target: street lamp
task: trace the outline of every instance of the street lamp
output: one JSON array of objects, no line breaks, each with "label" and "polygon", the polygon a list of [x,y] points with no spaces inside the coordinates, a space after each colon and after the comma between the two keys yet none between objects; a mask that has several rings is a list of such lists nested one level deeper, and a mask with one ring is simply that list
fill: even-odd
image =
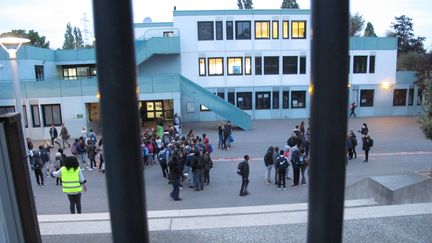
[{"label": "street lamp", "polygon": [[24,138],[26,141],[26,134],[25,127],[24,114],[22,113],[21,94],[19,79],[17,62],[16,58],[16,54],[18,50],[22,44],[30,42],[30,39],[11,37],[0,38],[0,44],[7,53],[8,53],[11,67],[13,84],[14,88],[16,103],[16,112],[20,113],[21,117],[21,124]]}]

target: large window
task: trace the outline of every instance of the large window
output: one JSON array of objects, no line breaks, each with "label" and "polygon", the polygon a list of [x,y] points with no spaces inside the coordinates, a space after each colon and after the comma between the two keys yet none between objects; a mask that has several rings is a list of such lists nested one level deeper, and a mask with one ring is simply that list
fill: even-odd
[{"label": "large window", "polygon": [[295,109],[298,108],[305,108],[306,106],[306,91],[291,91],[291,108]]},{"label": "large window", "polygon": [[407,90],[405,89],[395,89],[394,91],[393,102],[393,106],[405,106],[406,104],[406,96]]},{"label": "large window", "polygon": [[272,24],[272,38],[274,39],[278,39],[279,37],[279,21],[273,21]]},{"label": "large window", "polygon": [[35,65],[35,75],[36,81],[43,81],[44,79],[44,66],[42,65]]},{"label": "large window", "polygon": [[220,76],[224,74],[223,69],[223,58],[208,58],[208,75],[211,76]]},{"label": "large window", "polygon": [[228,92],[228,102],[234,105],[235,105],[235,93],[233,92]]},{"label": "large window", "polygon": [[374,102],[374,90],[361,90],[360,93],[360,107],[372,107]]},{"label": "large window", "polygon": [[297,66],[298,61],[298,57],[296,56],[284,56],[283,59],[283,74],[297,74],[298,64]]},{"label": "large window", "polygon": [[62,124],[61,111],[60,104],[52,104],[48,105],[41,105],[42,109],[43,120],[45,128],[46,127],[48,127],[52,125],[59,126]]},{"label": "large window", "polygon": [[251,39],[251,22],[249,21],[237,21],[235,22],[236,26],[236,39],[241,40],[247,39]]},{"label": "large window", "polygon": [[277,56],[270,56],[268,57],[264,57],[264,74],[268,75],[279,74],[279,57]]},{"label": "large window", "polygon": [[243,67],[242,61],[242,57],[228,57],[227,60],[227,71],[228,75],[241,75],[243,74],[242,65]]},{"label": "large window", "polygon": [[285,109],[289,109],[289,91],[283,91],[282,94],[282,108]]},{"label": "large window", "polygon": [[369,56],[369,73],[375,73],[375,56]]},{"label": "large window", "polygon": [[273,107],[271,108],[275,109],[279,109],[279,91],[273,91]]},{"label": "large window", "polygon": [[294,39],[305,39],[306,37],[306,21],[292,21],[291,24],[291,38]]},{"label": "large window", "polygon": [[41,126],[40,119],[39,106],[37,105],[31,105],[31,109],[32,121],[33,127],[39,127]]},{"label": "large window", "polygon": [[251,110],[252,108],[252,92],[237,92],[237,107],[244,110]]},{"label": "large window", "polygon": [[206,76],[206,59],[204,58],[199,58],[199,76]]},{"label": "large window", "polygon": [[270,21],[255,21],[255,39],[269,39],[270,37]]},{"label": "large window", "polygon": [[233,21],[227,21],[226,24],[226,39],[229,40],[233,40]]},{"label": "large window", "polygon": [[216,21],[216,40],[223,40],[223,22],[221,21]]},{"label": "large window", "polygon": [[62,66],[63,74],[63,79],[66,80],[71,80],[81,78],[91,78],[96,76],[96,68],[94,64],[89,64],[91,65],[80,66],[76,66],[68,65]]},{"label": "large window", "polygon": [[262,75],[262,57],[255,57],[255,75]]},{"label": "large window", "polygon": [[283,21],[282,24],[282,35],[283,39],[288,39],[289,37],[289,21]]},{"label": "large window", "polygon": [[270,109],[270,104],[271,106],[270,100],[271,102],[270,96],[271,92],[256,92],[256,98],[255,105],[257,110],[262,109]]},{"label": "large window", "polygon": [[306,74],[306,58],[305,56],[301,56],[300,59],[300,72],[298,73],[302,74]]},{"label": "large window", "polygon": [[367,71],[367,60],[368,56],[354,56],[353,69],[353,73],[366,73]]},{"label": "large window", "polygon": [[15,107],[13,106],[1,106],[0,109],[0,115],[6,114],[7,113],[11,113],[15,112]]},{"label": "large window", "polygon": [[251,71],[252,65],[251,57],[245,57],[245,75],[251,75]]},{"label": "large window", "polygon": [[214,40],[214,23],[211,21],[204,21],[196,23],[198,24],[198,40]]},{"label": "large window", "polygon": [[413,106],[414,102],[414,89],[412,88],[409,89],[408,100],[408,106]]}]

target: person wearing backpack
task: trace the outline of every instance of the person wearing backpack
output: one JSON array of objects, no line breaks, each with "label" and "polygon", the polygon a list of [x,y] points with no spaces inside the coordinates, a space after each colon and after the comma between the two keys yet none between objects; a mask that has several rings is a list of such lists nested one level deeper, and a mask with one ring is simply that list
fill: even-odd
[{"label": "person wearing backpack", "polygon": [[237,174],[241,176],[242,178],[242,182],[239,196],[245,196],[249,194],[247,188],[249,181],[248,176],[249,178],[249,167],[248,160],[249,162],[249,157],[248,155],[244,155],[244,160],[240,163],[239,164],[237,168]]},{"label": "person wearing backpack", "polygon": [[204,183],[208,185],[209,185],[210,181],[209,171],[213,168],[213,162],[210,155],[210,152],[206,152],[203,156],[204,166]]},{"label": "person wearing backpack", "polygon": [[88,136],[90,140],[93,145],[96,145],[97,141],[97,137],[95,131],[94,133],[93,129],[90,129],[90,131],[89,136]]},{"label": "person wearing backpack", "polygon": [[273,158],[274,148],[271,146],[270,146],[267,151],[265,155],[264,154],[265,172],[265,181],[267,184],[271,184],[270,176],[272,168],[273,168]]},{"label": "person wearing backpack", "polygon": [[299,183],[300,167],[300,148],[299,150],[300,143],[298,142],[295,146],[291,148],[289,153],[290,155],[290,160],[292,164],[293,168],[293,187],[298,187]]},{"label": "person wearing backpack", "polygon": [[373,139],[371,139],[369,135],[364,135],[362,139],[362,143],[363,145],[362,147],[365,153],[365,161],[364,159],[363,163],[367,163],[368,161],[370,148],[373,146]]},{"label": "person wearing backpack", "polygon": [[282,150],[279,151],[280,155],[277,159],[275,165],[278,175],[278,180],[277,184],[278,186],[278,190],[281,190],[281,186],[283,185],[283,190],[286,190],[286,178],[285,178],[287,170],[289,164],[287,159],[288,158],[284,157],[284,151]]},{"label": "person wearing backpack", "polygon": [[172,155],[172,159],[168,164],[169,169],[170,173],[170,177],[173,188],[173,190],[170,195],[171,197],[174,201],[179,201],[183,200],[179,197],[180,189],[180,181],[183,175],[183,165],[185,157],[184,152],[184,151],[179,148],[176,147],[176,148]]},{"label": "person wearing backpack", "polygon": [[194,185],[195,187],[195,191],[198,191],[203,190],[204,168],[204,163],[202,159],[200,153],[201,155],[200,151],[195,151],[193,155],[190,157],[190,161],[192,168]]},{"label": "person wearing backpack", "polygon": [[44,148],[41,144],[39,147],[39,152],[40,158],[42,162],[42,166],[41,171],[42,169],[42,175],[46,177],[47,175],[48,177],[47,169],[47,165],[50,160],[49,149],[50,148]]},{"label": "person wearing backpack", "polygon": [[358,145],[356,136],[355,135],[353,131],[351,130],[350,129],[349,136],[349,140],[351,141],[352,147],[351,152],[350,150],[349,155],[350,159],[357,158],[356,150],[356,146]]},{"label": "person wearing backpack", "polygon": [[58,132],[54,125],[51,125],[51,129],[50,127],[49,131],[51,142],[52,147],[54,147],[54,143],[56,143],[59,147],[60,148],[61,146],[59,142],[57,141],[58,133]]},{"label": "person wearing backpack", "polygon": [[168,148],[162,148],[162,149],[158,154],[158,160],[161,167],[162,173],[164,178],[166,178],[168,174],[167,157],[169,157],[169,154],[170,152]]},{"label": "person wearing backpack", "polygon": [[43,163],[41,159],[40,146],[39,149],[39,151],[35,152],[31,151],[29,152],[30,158],[31,167],[34,172],[37,184],[39,184],[37,185],[43,187],[45,186],[44,181],[44,177],[42,173],[42,171]]}]

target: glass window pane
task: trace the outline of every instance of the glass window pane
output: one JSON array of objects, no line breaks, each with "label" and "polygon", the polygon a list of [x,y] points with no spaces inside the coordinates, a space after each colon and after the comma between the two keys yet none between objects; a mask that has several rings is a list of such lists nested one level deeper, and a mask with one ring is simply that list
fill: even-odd
[{"label": "glass window pane", "polygon": [[40,122],[39,107],[38,105],[31,105],[31,109],[32,119],[33,127],[39,127],[41,126]]},{"label": "glass window pane", "polygon": [[282,104],[283,104],[282,108],[285,109],[289,109],[289,91],[283,91]]},{"label": "glass window pane", "polygon": [[77,67],[77,76],[81,76],[81,77],[85,76],[84,77],[89,75],[89,67]]},{"label": "glass window pane", "polygon": [[272,57],[264,57],[264,74],[266,75],[279,74],[279,58],[278,56],[274,56]]},{"label": "glass window pane", "polygon": [[216,21],[216,40],[223,40],[223,28],[222,21]]},{"label": "glass window pane", "polygon": [[278,39],[279,37],[279,22],[277,21],[273,21],[272,24],[272,38],[274,39]]},{"label": "glass window pane", "polygon": [[306,37],[306,21],[292,21],[291,30],[291,37],[294,39],[305,39]]},{"label": "glass window pane", "polygon": [[306,106],[306,91],[292,91],[291,94],[291,107],[292,109],[301,108],[305,108]]},{"label": "glass window pane", "polygon": [[279,91],[273,91],[273,109],[279,109]]},{"label": "glass window pane", "polygon": [[205,21],[201,22],[198,22],[198,40],[214,40],[214,23],[211,21]]},{"label": "glass window pane", "polygon": [[367,71],[367,60],[368,56],[354,56],[353,69],[353,73],[366,73]]},{"label": "glass window pane", "polygon": [[245,57],[245,74],[247,75],[251,75],[251,57]]},{"label": "glass window pane", "polygon": [[374,102],[374,90],[361,90],[360,93],[360,107],[372,107]]},{"label": "glass window pane", "polygon": [[270,22],[268,21],[256,21],[255,24],[255,39],[269,39],[270,37]]},{"label": "glass window pane", "polygon": [[223,75],[223,58],[208,58],[208,70],[209,76],[214,76]]},{"label": "glass window pane", "polygon": [[227,59],[228,71],[228,75],[242,75],[243,71],[242,70],[242,58],[240,57],[228,57]]},{"label": "glass window pane", "polygon": [[300,59],[300,74],[306,74],[306,58],[305,56],[301,56]]},{"label": "glass window pane", "polygon": [[375,71],[375,56],[369,56],[369,73],[374,73]]},{"label": "glass window pane", "polygon": [[235,96],[234,92],[228,92],[228,102],[234,105],[235,105]]},{"label": "glass window pane", "polygon": [[241,109],[247,110],[251,110],[252,108],[252,92],[238,92],[237,95],[237,107],[239,107]]},{"label": "glass window pane", "polygon": [[283,59],[283,74],[297,74],[297,65],[298,57],[296,56],[284,56]]},{"label": "glass window pane", "polygon": [[283,21],[282,32],[283,30],[283,39],[288,39],[289,37],[289,21]]},{"label": "glass window pane", "polygon": [[236,39],[241,40],[247,39],[251,39],[251,22],[249,21],[236,21]]},{"label": "glass window pane", "polygon": [[229,40],[233,40],[233,21],[227,21],[226,24],[226,39]]},{"label": "glass window pane", "polygon": [[205,58],[199,58],[199,76],[206,76],[206,67]]},{"label": "glass window pane", "polygon": [[408,102],[408,106],[413,106],[414,100],[414,89],[412,88],[409,89]]},{"label": "glass window pane", "polygon": [[262,75],[262,57],[255,57],[255,75]]},{"label": "glass window pane", "polygon": [[256,108],[257,110],[262,109],[270,109],[270,92],[256,92],[256,101],[255,99]]},{"label": "glass window pane", "polygon": [[395,89],[394,91],[393,102],[393,106],[405,106],[406,104],[406,96],[407,90],[405,89]]},{"label": "glass window pane", "polygon": [[53,105],[52,108],[52,114],[53,120],[53,124],[57,126],[57,125],[61,125],[62,121],[61,120],[61,112],[60,105]]}]

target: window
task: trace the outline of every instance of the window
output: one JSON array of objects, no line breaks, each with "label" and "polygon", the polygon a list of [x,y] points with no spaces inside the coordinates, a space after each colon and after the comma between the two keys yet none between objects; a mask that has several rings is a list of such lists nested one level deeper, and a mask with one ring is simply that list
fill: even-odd
[{"label": "window", "polygon": [[223,40],[223,22],[221,21],[216,21],[216,40]]},{"label": "window", "polygon": [[227,60],[227,71],[228,75],[241,75],[243,74],[242,65],[243,67],[242,61],[242,57],[228,57]]},{"label": "window", "polygon": [[279,21],[273,21],[272,24],[272,38],[274,39],[278,39],[279,37]]},{"label": "window", "polygon": [[297,74],[297,67],[298,57],[296,56],[284,56],[283,59],[283,74]]},{"label": "window", "polygon": [[249,21],[236,21],[236,39],[241,40],[247,39],[251,39],[251,22]]},{"label": "window", "polygon": [[39,106],[37,105],[31,105],[31,109],[32,121],[33,127],[40,127],[41,125],[40,121]]},{"label": "window", "polygon": [[68,65],[62,66],[63,72],[63,79],[66,80],[71,80],[79,78],[91,78],[96,76],[96,67],[93,63],[89,65],[82,66],[73,66]]},{"label": "window", "polygon": [[282,96],[283,96],[282,99],[282,108],[285,109],[289,109],[289,91],[283,91]]},{"label": "window", "polygon": [[206,63],[205,63],[206,61],[205,60],[207,59],[203,58],[199,58],[199,76],[206,76]]},{"label": "window", "polygon": [[208,58],[208,75],[211,76],[220,76],[224,74],[223,69],[223,58]]},{"label": "window", "polygon": [[305,108],[306,106],[306,91],[291,91],[291,108],[295,109],[298,108]]},{"label": "window", "polygon": [[306,21],[292,21],[291,24],[291,38],[294,39],[306,39]]},{"label": "window", "polygon": [[262,57],[255,57],[255,75],[262,75]]},{"label": "window", "polygon": [[368,56],[354,56],[353,71],[355,73],[366,73],[367,71],[367,60]]},{"label": "window", "polygon": [[44,127],[48,127],[52,125],[59,126],[62,124],[61,113],[60,104],[55,104],[51,105],[41,105],[42,109],[42,113],[43,117]]},{"label": "window", "polygon": [[375,56],[369,56],[369,73],[375,73]]},{"label": "window", "polygon": [[237,92],[237,107],[244,110],[251,110],[252,108],[252,93],[250,92]]},{"label": "window", "polygon": [[251,57],[245,57],[245,75],[251,75]]},{"label": "window", "polygon": [[28,120],[26,108],[26,105],[23,105],[22,108],[22,110],[24,118],[25,127],[27,128],[28,126]]},{"label": "window", "polygon": [[210,109],[203,105],[200,105],[200,111],[203,112],[210,111]]},{"label": "window", "polygon": [[270,109],[271,102],[270,92],[256,92],[256,103],[255,101],[256,108],[257,110],[262,109]]},{"label": "window", "polygon": [[234,105],[235,105],[235,96],[234,92],[228,92],[228,102]]},{"label": "window", "polygon": [[306,58],[305,56],[301,56],[300,59],[300,74],[306,74]]},{"label": "window", "polygon": [[270,75],[275,74],[279,74],[279,57],[277,56],[272,56],[270,57],[264,57],[264,74],[268,74]]},{"label": "window", "polygon": [[288,39],[289,37],[289,21],[283,21],[282,24],[282,35],[283,39]]},{"label": "window", "polygon": [[225,93],[223,92],[218,92],[217,95],[219,97],[222,99],[225,99]]},{"label": "window", "polygon": [[44,79],[44,66],[42,65],[35,65],[35,75],[36,81],[43,81]]},{"label": "window", "polygon": [[414,100],[414,89],[412,88],[409,89],[408,100],[408,106],[413,106]]},{"label": "window", "polygon": [[212,21],[205,21],[201,22],[198,22],[198,40],[214,40],[214,32],[213,28],[214,25]]},{"label": "window", "polygon": [[163,37],[173,37],[174,36],[174,32],[172,31],[164,31],[163,33]]},{"label": "window", "polygon": [[229,40],[233,40],[233,21],[227,21],[226,24],[226,39]]},{"label": "window", "polygon": [[374,102],[374,90],[361,90],[360,93],[360,107],[372,107]]},{"label": "window", "polygon": [[279,91],[273,91],[273,109],[279,109]]},{"label": "window", "polygon": [[0,115],[6,114],[7,113],[11,113],[15,112],[15,107],[13,106],[1,106],[0,109]]},{"label": "window", "polygon": [[269,39],[270,37],[270,21],[255,21],[255,39]]},{"label": "window", "polygon": [[393,106],[405,106],[406,104],[406,96],[407,90],[405,89],[395,89],[394,91],[393,102]]}]

